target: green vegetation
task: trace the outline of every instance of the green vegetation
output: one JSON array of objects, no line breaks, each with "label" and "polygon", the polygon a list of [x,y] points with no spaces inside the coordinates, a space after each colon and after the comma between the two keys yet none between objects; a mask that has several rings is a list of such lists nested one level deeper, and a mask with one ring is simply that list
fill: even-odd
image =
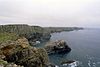
[{"label": "green vegetation", "polygon": [[[28,39],[29,41],[32,40],[36,41],[37,40],[44,40],[41,38],[45,36],[43,35],[47,34],[43,31],[45,31],[44,28],[43,28],[39,26],[31,26],[23,24],[17,24],[13,25],[0,25],[0,42],[4,42],[8,40],[14,40],[19,36],[20,37],[24,37]],[[16,33],[17,35],[18,36],[15,35]],[[31,43],[30,42],[30,44],[31,44]]]},{"label": "green vegetation", "polygon": [[38,26],[30,26],[23,24],[19,24],[15,25],[1,25],[0,28],[0,32],[4,33],[5,32],[10,33],[14,33],[20,36],[27,36],[33,33],[34,31],[34,33],[38,32],[39,33],[43,33],[43,28]]},{"label": "green vegetation", "polygon": [[19,36],[13,33],[0,33],[0,42],[5,42],[9,40],[16,40],[18,37]]}]

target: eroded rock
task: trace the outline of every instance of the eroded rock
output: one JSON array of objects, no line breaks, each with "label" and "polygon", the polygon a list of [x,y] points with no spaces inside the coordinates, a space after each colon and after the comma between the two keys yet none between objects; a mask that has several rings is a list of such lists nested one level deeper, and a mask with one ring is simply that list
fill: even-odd
[{"label": "eroded rock", "polygon": [[45,49],[41,48],[37,48],[33,47],[30,46],[27,39],[25,38],[21,38],[16,41],[9,41],[5,43],[0,44],[3,46],[0,48],[0,53],[1,51],[0,55],[4,55],[6,57],[2,58],[7,61],[9,62],[7,63],[12,63],[12,62],[18,65],[21,65],[25,67],[45,67],[48,62],[49,62],[48,57],[48,55]]},{"label": "eroded rock", "polygon": [[10,62],[14,62],[19,65],[23,65],[25,67],[43,67],[47,64],[49,60],[48,61],[48,56],[45,50],[46,49],[38,48],[33,49],[35,48],[25,48],[27,49],[20,50],[15,53],[14,53],[11,55],[6,57],[6,60]]},{"label": "eroded rock", "polygon": [[45,45],[45,48],[48,53],[48,54],[61,53],[67,53],[71,51],[71,49],[64,40],[58,40],[54,42],[50,42]]}]

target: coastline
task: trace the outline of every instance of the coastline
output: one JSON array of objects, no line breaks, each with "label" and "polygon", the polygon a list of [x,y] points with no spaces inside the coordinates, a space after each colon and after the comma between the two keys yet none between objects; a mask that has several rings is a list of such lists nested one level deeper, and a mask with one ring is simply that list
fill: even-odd
[{"label": "coastline", "polygon": [[[47,52],[44,48],[37,48],[33,45],[36,45],[34,44],[38,42],[39,43],[46,41],[48,41],[50,39],[51,35],[51,33],[66,31],[80,30],[84,28],[75,28],[77,27],[69,28],[70,27],[66,28],[54,28],[53,26],[52,30],[48,28],[44,28],[37,26],[31,26],[25,25],[21,24],[23,25],[1,25],[0,28],[0,32],[4,34],[0,36],[2,37],[1,38],[0,41],[1,39],[0,47],[2,44],[2,47],[0,49],[1,53],[0,54],[1,57],[0,58],[3,60],[7,61],[9,63],[14,63],[25,67],[29,66],[27,67],[41,67],[50,66],[50,64]],[[34,62],[34,65],[31,64]],[[4,66],[6,65],[1,64]],[[58,47],[57,50],[58,52]],[[35,59],[37,60],[32,60]],[[6,34],[4,33],[8,33]],[[9,36],[8,34],[9,33]],[[12,33],[14,34],[11,34]],[[12,36],[13,35],[15,36]],[[15,38],[17,39],[14,39]],[[27,53],[28,52],[30,53]],[[28,60],[29,59],[31,60]],[[26,63],[27,62],[29,63]],[[51,65],[52,67],[52,64]]]}]

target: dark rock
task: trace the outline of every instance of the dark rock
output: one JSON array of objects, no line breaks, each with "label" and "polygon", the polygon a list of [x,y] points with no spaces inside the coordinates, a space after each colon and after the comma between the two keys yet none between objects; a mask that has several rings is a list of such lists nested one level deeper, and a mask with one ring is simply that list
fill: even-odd
[{"label": "dark rock", "polygon": [[27,38],[29,42],[32,46],[36,45],[36,43],[37,41],[44,42],[49,40],[51,36],[50,33],[34,33],[32,34],[28,37]]},{"label": "dark rock", "polygon": [[70,61],[64,61],[60,63],[62,64],[69,64],[75,62],[74,60],[68,60]]},{"label": "dark rock", "polygon": [[58,40],[55,42],[50,42],[46,44],[45,48],[48,53],[48,54],[61,53],[67,53],[71,51],[71,49],[64,40]]}]

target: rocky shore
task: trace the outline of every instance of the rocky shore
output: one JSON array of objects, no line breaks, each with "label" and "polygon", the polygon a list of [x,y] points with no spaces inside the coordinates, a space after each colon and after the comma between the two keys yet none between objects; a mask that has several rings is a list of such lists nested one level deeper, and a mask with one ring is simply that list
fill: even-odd
[{"label": "rocky shore", "polygon": [[36,43],[39,43],[44,42],[49,40],[51,36],[50,33],[51,35],[50,31],[52,30],[49,30],[49,32],[44,28],[37,26],[30,26],[26,25],[22,24],[24,25],[1,25],[0,28],[0,67],[56,67],[55,64],[50,63],[48,55],[49,56],[51,54],[56,54],[67,53],[71,51],[71,49],[68,45],[64,40],[58,40],[54,42],[49,42],[43,47],[45,48],[39,48],[35,47]]}]

